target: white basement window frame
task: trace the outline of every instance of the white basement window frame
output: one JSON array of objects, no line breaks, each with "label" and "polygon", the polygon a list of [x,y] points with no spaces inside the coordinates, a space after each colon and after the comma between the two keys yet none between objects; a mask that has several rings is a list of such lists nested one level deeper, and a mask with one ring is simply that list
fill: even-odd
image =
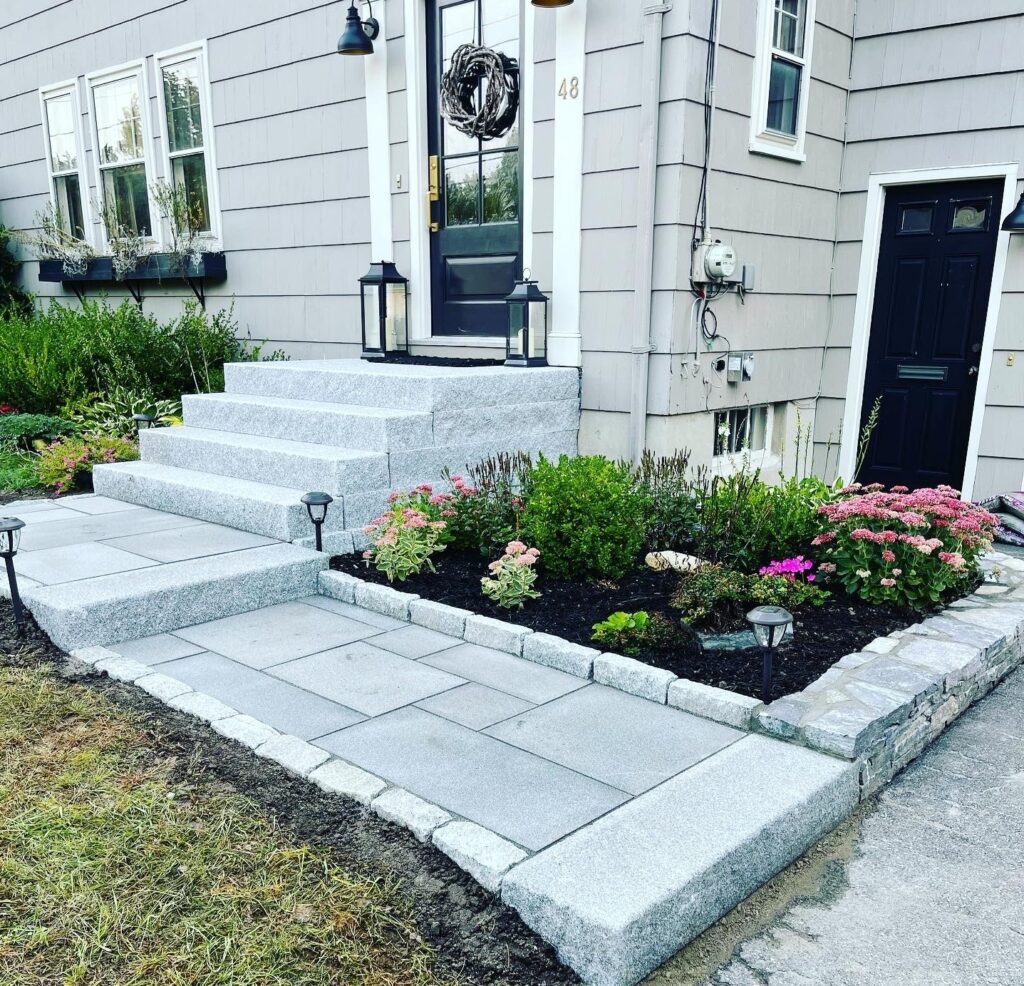
[{"label": "white basement window frame", "polygon": [[774,414],[774,405],[764,404],[721,409],[714,411],[713,460],[716,466],[730,468],[746,461],[757,469],[772,455]]},{"label": "white basement window frame", "polygon": [[811,79],[811,66],[816,0],[757,0],[757,41],[753,77],[749,151],[799,162],[806,161],[805,146],[807,111]]},{"label": "white basement window frame", "polygon": [[124,65],[88,74],[86,78],[91,118],[91,133],[94,143],[94,168],[96,176],[97,206],[102,212],[103,204],[112,200],[119,224],[143,235],[147,242],[159,244],[159,217],[149,188],[155,173],[149,110],[150,104],[144,58]]},{"label": "white basement window frame", "polygon": [[56,216],[65,232],[86,242],[91,242],[91,219],[88,201],[88,182],[85,177],[85,159],[80,106],[77,79],[41,88],[39,93],[45,156],[51,202]]},{"label": "white basement window frame", "polygon": [[204,234],[212,241],[221,241],[221,226],[214,143],[206,41],[201,41],[154,55],[161,149],[165,180],[185,187],[191,205],[193,201],[206,220]]}]

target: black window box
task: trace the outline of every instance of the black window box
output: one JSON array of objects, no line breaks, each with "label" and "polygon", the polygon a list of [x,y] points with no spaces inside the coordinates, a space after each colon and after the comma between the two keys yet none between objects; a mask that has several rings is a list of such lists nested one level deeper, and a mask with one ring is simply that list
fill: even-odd
[{"label": "black window box", "polygon": [[39,261],[39,281],[58,282],[69,284],[114,284],[128,282],[188,281],[202,279],[209,282],[225,281],[227,276],[225,254],[221,252],[204,252],[197,264],[190,263],[182,270],[177,259],[169,253],[150,254],[140,260],[135,269],[123,278],[115,277],[112,258],[108,257],[96,257],[89,260],[86,271],[81,274],[69,275],[64,269],[61,260],[47,259]]}]

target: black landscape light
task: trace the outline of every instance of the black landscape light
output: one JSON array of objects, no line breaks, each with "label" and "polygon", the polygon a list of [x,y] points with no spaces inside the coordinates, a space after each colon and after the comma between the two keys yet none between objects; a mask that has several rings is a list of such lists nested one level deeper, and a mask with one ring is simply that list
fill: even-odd
[{"label": "black landscape light", "polygon": [[25,522],[17,518],[3,516],[0,520],[0,555],[4,558],[10,590],[11,599],[18,635],[24,637],[26,629],[26,621],[23,607],[18,589],[13,560],[19,548],[21,536],[21,531],[25,526]]},{"label": "black landscape light", "polygon": [[131,416],[135,422],[138,431],[151,428],[155,425],[156,417],[152,415],[144,413],[136,413]]},{"label": "black landscape light", "polygon": [[547,366],[546,349],[548,318],[548,298],[539,289],[536,281],[529,279],[529,271],[525,271],[523,280],[516,281],[512,291],[506,298],[507,320],[506,355],[505,365],[519,367]]},{"label": "black landscape light", "polygon": [[302,495],[301,502],[306,505],[307,512],[315,528],[315,545],[318,552],[322,551],[322,526],[325,521],[328,508],[334,498],[325,492],[315,491]]},{"label": "black landscape light", "polygon": [[1001,227],[1003,231],[1018,232],[1024,232],[1024,194],[1023,192],[1015,208],[1006,217],[1003,222]]},{"label": "black landscape light", "polygon": [[408,280],[399,273],[393,262],[381,261],[372,264],[368,272],[359,279],[360,287],[363,347],[362,358],[369,360],[383,360],[390,353],[404,354],[408,351],[407,328]]},{"label": "black landscape light", "polygon": [[783,608],[776,606],[757,606],[746,615],[747,621],[752,625],[755,638],[763,652],[762,681],[762,700],[767,706],[771,701],[773,670],[773,652],[782,642],[793,621],[793,615]]},{"label": "black landscape light", "polygon": [[373,42],[379,35],[379,22],[371,15],[366,21],[362,21],[355,2],[352,2],[346,15],[345,27],[337,45],[337,53],[344,55],[353,55],[360,56],[371,55],[374,51]]}]

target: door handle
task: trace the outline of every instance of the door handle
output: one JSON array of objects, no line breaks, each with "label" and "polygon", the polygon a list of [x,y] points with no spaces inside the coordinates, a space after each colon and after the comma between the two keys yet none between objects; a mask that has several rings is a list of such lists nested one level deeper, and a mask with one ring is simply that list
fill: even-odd
[{"label": "door handle", "polygon": [[440,198],[439,165],[439,156],[435,154],[428,157],[428,180],[427,203],[427,224],[430,232],[435,233],[439,231],[439,222],[434,219],[433,212],[434,203],[438,202]]},{"label": "door handle", "polygon": [[978,372],[978,366],[970,366],[967,372],[969,376],[975,376]]}]

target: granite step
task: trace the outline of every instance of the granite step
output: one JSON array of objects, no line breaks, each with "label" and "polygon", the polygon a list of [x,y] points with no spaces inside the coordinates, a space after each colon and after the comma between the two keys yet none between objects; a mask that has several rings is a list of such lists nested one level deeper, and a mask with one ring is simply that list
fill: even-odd
[{"label": "granite step", "polygon": [[531,402],[578,401],[580,392],[579,371],[575,368],[450,367],[377,363],[356,359],[338,359],[229,364],[225,366],[226,391],[230,394],[300,399],[316,394],[317,400],[370,407],[426,411],[524,403],[524,396]]},{"label": "granite step", "polygon": [[333,494],[383,489],[389,486],[388,457],[385,453],[375,453],[296,441],[184,426],[144,430],[139,435],[143,459],[147,462],[302,490],[323,490]]},{"label": "granite step", "polygon": [[[98,494],[176,514],[217,523],[284,541],[308,538],[313,530],[301,497],[306,489],[260,483],[145,461],[98,465],[93,472],[94,489]],[[337,498],[328,511],[324,531],[340,531],[363,526],[386,500],[386,491],[379,490],[345,495]]]},{"label": "granite step", "polygon": [[295,398],[231,393],[219,394],[184,395],[182,401],[184,422],[190,427],[302,442],[354,450],[387,452],[392,450],[430,447],[433,443],[433,422],[430,414],[397,409],[377,408],[308,399],[321,394],[314,382],[307,382]]},{"label": "granite step", "polygon": [[64,650],[111,644],[169,631],[307,596],[316,591],[317,575],[328,566],[328,555],[290,544],[276,544],[61,584],[29,586],[24,590],[24,601],[43,630]]}]

